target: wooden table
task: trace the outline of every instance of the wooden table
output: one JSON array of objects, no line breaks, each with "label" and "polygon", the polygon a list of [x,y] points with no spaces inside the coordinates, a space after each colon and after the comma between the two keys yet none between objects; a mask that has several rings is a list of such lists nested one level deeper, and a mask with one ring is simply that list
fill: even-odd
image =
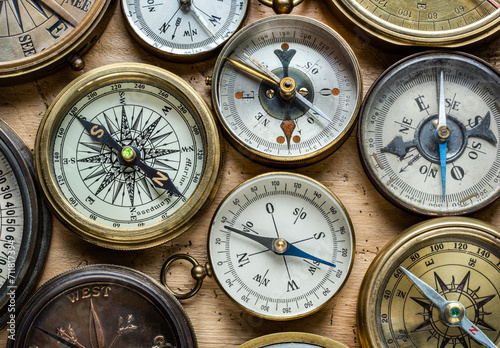
[{"label": "wooden table", "polygon": [[[369,264],[386,243],[404,229],[424,219],[405,212],[389,204],[374,188],[363,171],[358,155],[355,131],[344,145],[326,160],[295,171],[319,180],[337,194],[346,207],[352,219],[356,235],[356,255],[351,275],[341,292],[319,312],[306,318],[289,322],[270,322],[248,314],[235,305],[211,279],[206,280],[199,294],[193,298],[182,302],[193,323],[201,348],[235,347],[250,339],[266,334],[283,331],[303,331],[330,337],[350,347],[358,347],[356,320],[356,305],[360,284]],[[193,228],[173,241],[161,246],[141,251],[126,252],[103,249],[85,242],[54,219],[52,238],[47,260],[40,284],[65,271],[79,266],[100,263],[111,263],[135,268],[159,280],[161,265],[171,255],[177,253],[189,253],[203,263],[207,260],[207,231],[212,216],[218,204],[229,191],[239,183],[272,169],[254,163],[237,152],[224,140],[223,145],[224,164],[222,172],[222,183],[213,203],[207,212]],[[151,55],[138,46],[128,33],[118,5],[103,36],[86,56],[86,71],[111,63],[133,61],[152,64],[176,72],[192,85],[210,103],[210,88],[205,85],[205,77],[212,74],[215,58],[200,63],[186,65],[167,62]],[[6,88],[0,88],[0,116],[21,135],[32,150],[39,123],[51,102],[64,86],[81,74],[68,68],[44,79]],[[378,75],[393,63],[402,58],[405,54],[389,53],[372,45],[364,34],[348,31],[332,14],[322,0],[307,0],[294,10],[294,14],[312,17],[326,23],[343,36],[352,47],[360,62],[365,93]],[[472,52],[500,69],[500,39]],[[500,227],[500,201],[473,216]],[[246,24],[275,14],[256,0],[252,0]],[[188,288],[193,284],[185,270],[173,274],[174,287]],[[0,345],[4,345],[7,339],[6,329],[0,332]]]}]

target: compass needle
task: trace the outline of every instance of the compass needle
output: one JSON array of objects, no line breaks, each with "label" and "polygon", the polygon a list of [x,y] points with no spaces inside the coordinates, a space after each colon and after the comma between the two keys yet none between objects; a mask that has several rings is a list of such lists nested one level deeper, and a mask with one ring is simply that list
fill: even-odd
[{"label": "compass needle", "polygon": [[172,348],[194,348],[198,346],[193,328],[181,304],[156,281],[147,275],[131,268],[113,265],[92,265],[69,270],[53,278],[41,286],[22,311],[17,323],[16,339],[7,343],[7,348],[30,347],[102,348],[130,347],[139,348]]},{"label": "compass needle", "polygon": [[59,16],[74,27],[75,27],[79,24],[78,20],[74,18],[75,17],[54,0],[37,0],[48,7],[53,11]]}]

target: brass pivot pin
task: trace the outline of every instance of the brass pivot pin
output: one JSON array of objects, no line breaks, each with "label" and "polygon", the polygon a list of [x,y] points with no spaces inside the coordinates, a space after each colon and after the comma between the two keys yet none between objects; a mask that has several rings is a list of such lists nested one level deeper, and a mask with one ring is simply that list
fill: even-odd
[{"label": "brass pivot pin", "polygon": [[295,82],[292,78],[288,77],[281,79],[280,86],[280,96],[285,100],[289,100],[295,97],[296,91],[296,86]]},{"label": "brass pivot pin", "polygon": [[288,249],[288,243],[285,239],[281,238],[278,238],[274,240],[273,245],[273,249],[276,253],[281,254],[285,253]]},{"label": "brass pivot pin", "polygon": [[463,305],[461,303],[457,302],[450,302],[446,307],[443,314],[445,321],[451,325],[458,325],[458,323],[462,320],[465,315],[465,309]]}]

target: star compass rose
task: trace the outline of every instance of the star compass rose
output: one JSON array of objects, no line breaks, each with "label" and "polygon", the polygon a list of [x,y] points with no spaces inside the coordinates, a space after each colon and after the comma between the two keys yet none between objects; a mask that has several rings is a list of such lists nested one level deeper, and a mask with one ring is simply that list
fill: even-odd
[{"label": "star compass rose", "polygon": [[[430,287],[435,290],[436,298],[440,297],[444,304],[440,305],[434,302],[430,293],[422,292],[427,296],[409,296],[414,305],[413,309],[420,308],[420,312],[413,314],[422,318],[419,320],[412,320],[412,324],[408,328],[410,336],[415,335],[426,335],[425,340],[436,347],[475,347],[479,346],[474,337],[484,334],[493,337],[491,333],[495,332],[498,337],[499,323],[494,314],[499,300],[498,295],[489,290],[487,284],[474,284],[471,280],[471,270],[461,277],[440,273],[433,271],[434,286],[428,283]],[[467,327],[459,324],[465,316],[471,324]],[[416,286],[421,285],[414,282]]]},{"label": "star compass rose", "polygon": [[179,169],[180,157],[180,150],[179,140],[171,125],[160,115],[154,111],[141,107],[117,106],[101,113],[90,122],[82,118],[78,118],[88,133],[83,133],[77,149],[77,160],[82,181],[88,189],[97,197],[108,203],[131,207],[147,204],[168,192],[182,196],[170,179],[175,177]]}]

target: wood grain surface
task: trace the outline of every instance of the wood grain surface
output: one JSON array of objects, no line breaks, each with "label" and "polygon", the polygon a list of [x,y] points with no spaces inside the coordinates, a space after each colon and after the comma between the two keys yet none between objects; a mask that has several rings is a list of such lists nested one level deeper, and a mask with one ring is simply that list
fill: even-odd
[{"label": "wood grain surface", "polygon": [[[353,222],[356,238],[356,253],[352,273],[342,291],[319,312],[303,319],[287,322],[271,322],[249,315],[230,301],[213,279],[207,279],[198,295],[182,302],[194,326],[200,347],[235,347],[253,338],[266,334],[283,331],[304,331],[329,337],[351,347],[358,347],[356,316],[356,305],[360,284],[369,264],[386,243],[404,229],[424,219],[405,212],[389,204],[374,188],[363,171],[358,155],[355,131],[344,145],[332,155],[319,163],[295,170],[322,182],[338,196],[347,208]],[[210,221],[217,206],[226,194],[239,183],[272,169],[252,162],[237,152],[223,139],[224,161],[221,186],[212,205],[204,216],[186,233],[167,244],[146,250],[129,252],[108,250],[86,243],[54,218],[52,238],[47,260],[40,284],[65,271],[87,264],[107,263],[123,265],[137,269],[159,280],[160,270],[165,260],[174,253],[188,253],[204,264],[207,260],[207,234]],[[86,71],[111,63],[132,61],[152,64],[179,74],[195,88],[210,103],[210,88],[204,84],[205,77],[212,74],[215,58],[196,64],[170,63],[149,54],[134,41],[127,31],[118,5],[108,27],[93,49],[86,54]],[[10,87],[0,88],[0,117],[18,132],[32,150],[40,120],[55,97],[68,83],[81,74],[67,68],[43,79]],[[294,10],[294,14],[315,18],[330,26],[342,35],[352,47],[360,62],[365,93],[378,75],[395,62],[405,56],[408,52],[388,52],[372,44],[366,35],[344,26],[336,19],[322,0],[307,0]],[[496,40],[476,50],[470,51],[500,69],[500,40]],[[251,4],[245,25],[258,19],[274,15],[273,11],[256,0],[250,0]],[[500,202],[497,202],[473,216],[500,227]],[[178,267],[171,277],[174,287],[186,289],[192,285],[187,267]],[[0,345],[5,345],[7,333],[4,328],[0,334]]]}]

